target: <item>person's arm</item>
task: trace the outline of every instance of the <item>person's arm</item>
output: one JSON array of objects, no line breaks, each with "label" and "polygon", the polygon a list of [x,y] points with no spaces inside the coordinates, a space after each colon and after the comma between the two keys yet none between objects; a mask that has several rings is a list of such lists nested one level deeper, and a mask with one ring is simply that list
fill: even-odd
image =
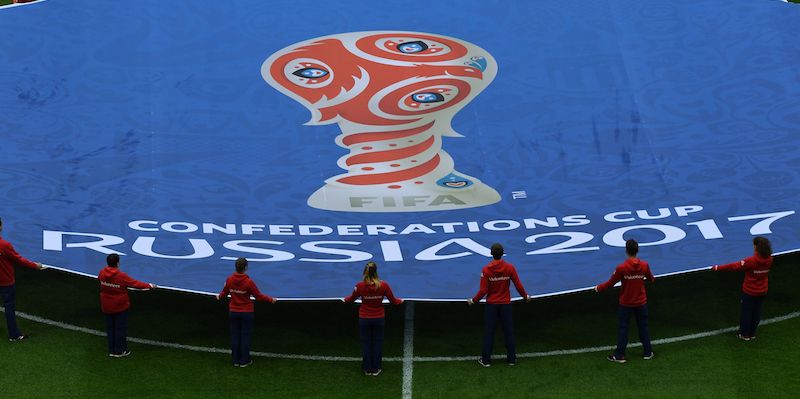
[{"label": "person's arm", "polygon": [[393,293],[389,284],[384,281],[384,282],[381,284],[385,286],[385,290],[384,295],[385,295],[391,304],[397,305],[401,304],[404,300],[395,297]]},{"label": "person's arm", "polygon": [[528,300],[528,295],[518,276],[516,269],[512,269],[511,279],[516,289],[523,298],[523,299]]},{"label": "person's arm", "polygon": [[229,295],[230,291],[227,280],[226,279],[226,283],[221,292],[217,295],[216,299],[219,300],[226,298]]},{"label": "person's arm", "polygon": [[482,271],[480,278],[480,286],[479,290],[474,297],[467,302],[471,304],[479,301],[488,293],[488,279]]},{"label": "person's arm", "polygon": [[354,301],[360,297],[358,293],[358,286],[355,286],[352,293],[349,296],[345,297],[343,301],[346,303],[351,303],[356,302]]},{"label": "person's arm", "polygon": [[262,294],[254,282],[251,279],[250,284],[250,291],[257,301],[263,301],[273,303],[275,303],[277,300],[274,298],[264,294]]},{"label": "person's arm", "polygon": [[154,284],[142,282],[134,279],[125,273],[120,271],[120,277],[126,287],[140,289],[151,289],[156,288]]},{"label": "person's arm", "polygon": [[18,253],[16,251],[13,246],[9,243],[4,254],[9,256],[14,264],[22,266],[33,269],[42,269],[41,263],[36,263],[29,260],[23,257]]},{"label": "person's arm", "polygon": [[621,273],[620,273],[615,269],[614,273],[612,275],[609,280],[604,283],[600,284],[595,287],[595,291],[600,292],[607,290],[612,287],[618,282],[620,281],[622,277]]},{"label": "person's arm", "polygon": [[654,275],[653,275],[649,266],[649,264],[646,270],[646,278],[648,282],[653,283],[654,283],[655,279]]},{"label": "person's arm", "polygon": [[723,265],[716,265],[712,266],[712,270],[717,271],[735,271],[744,270],[746,261],[744,258],[743,260]]}]

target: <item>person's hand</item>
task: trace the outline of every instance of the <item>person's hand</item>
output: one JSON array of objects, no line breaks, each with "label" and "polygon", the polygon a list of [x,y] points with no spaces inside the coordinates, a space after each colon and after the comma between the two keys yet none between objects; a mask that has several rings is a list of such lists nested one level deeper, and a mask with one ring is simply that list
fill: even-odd
[{"label": "person's hand", "polygon": [[711,268],[712,271],[718,271],[719,266],[717,265],[713,265]]},{"label": "person's hand", "polygon": [[216,294],[215,297],[218,302],[221,298],[219,294]]},{"label": "person's hand", "polygon": [[157,287],[158,286],[152,283],[149,283],[150,290],[151,289],[156,289]]},{"label": "person's hand", "polygon": [[399,304],[402,304],[406,301],[404,299],[399,299]]},{"label": "person's hand", "polygon": [[473,299],[469,298],[471,299],[467,299],[467,304],[470,306],[472,306],[474,303]]},{"label": "person's hand", "polygon": [[529,303],[533,300],[533,296],[529,295],[527,295],[526,298],[526,302]]},{"label": "person's hand", "polygon": [[599,292],[598,286],[595,286],[594,289],[595,292]]},{"label": "person's hand", "polygon": [[36,265],[36,269],[38,270],[42,270],[44,267],[42,263],[41,262],[37,262]]},{"label": "person's hand", "polygon": [[276,298],[272,298],[270,302],[273,304],[274,304],[279,300]]}]

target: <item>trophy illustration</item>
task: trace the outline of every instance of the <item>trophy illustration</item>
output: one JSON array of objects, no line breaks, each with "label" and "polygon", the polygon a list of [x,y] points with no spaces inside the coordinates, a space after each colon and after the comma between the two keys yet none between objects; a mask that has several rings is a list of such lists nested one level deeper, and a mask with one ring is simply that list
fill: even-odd
[{"label": "trophy illustration", "polygon": [[304,105],[313,114],[307,125],[338,124],[341,134],[336,137],[336,144],[349,151],[338,160],[338,166],[347,172],[329,178],[307,201],[311,207],[328,210],[359,212],[399,212],[449,210],[483,206],[498,202],[501,198],[496,191],[478,179],[455,170],[453,158],[442,149],[442,137],[464,137],[452,130],[451,121],[455,114],[483,90],[495,78],[497,66],[492,56],[476,45],[450,37],[415,32],[375,31],[337,34],[308,40],[287,47],[271,55],[261,66],[262,77],[274,88]]}]

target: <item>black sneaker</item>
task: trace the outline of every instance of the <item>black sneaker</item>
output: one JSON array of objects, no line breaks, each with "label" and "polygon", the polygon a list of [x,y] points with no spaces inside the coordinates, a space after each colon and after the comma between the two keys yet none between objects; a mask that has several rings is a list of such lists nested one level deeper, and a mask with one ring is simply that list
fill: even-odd
[{"label": "black sneaker", "polygon": [[378,369],[374,371],[370,374],[373,376],[378,376],[382,371],[382,369]]},{"label": "black sneaker", "polygon": [[126,357],[130,355],[131,353],[132,352],[125,350],[127,351],[122,351],[124,352],[120,354],[119,357]]},{"label": "black sneaker", "polygon": [[607,356],[607,359],[610,361],[618,363],[625,363],[626,361],[627,360],[623,357],[618,357],[612,354],[612,355]]},{"label": "black sneaker", "polygon": [[744,341],[749,341],[754,338],[742,335],[741,333],[737,333],[737,338]]},{"label": "black sneaker", "polygon": [[243,368],[248,367],[248,366],[253,364],[253,361],[252,360],[247,363],[240,364],[239,367]]},{"label": "black sneaker", "polygon": [[491,363],[484,363],[483,359],[481,358],[479,358],[478,361],[479,364],[484,367],[490,367],[491,365]]},{"label": "black sneaker", "polygon": [[11,342],[20,341],[24,340],[28,338],[26,335],[19,335],[18,337],[14,338],[9,338],[10,343]]},{"label": "black sneaker", "polygon": [[648,355],[644,355],[643,358],[645,360],[650,360],[655,356],[654,352],[650,351],[652,352]]}]

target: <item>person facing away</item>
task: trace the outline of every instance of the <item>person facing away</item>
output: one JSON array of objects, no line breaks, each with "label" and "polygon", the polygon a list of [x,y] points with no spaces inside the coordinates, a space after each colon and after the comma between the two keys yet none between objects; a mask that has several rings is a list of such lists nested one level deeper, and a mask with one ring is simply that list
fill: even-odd
[{"label": "person facing away", "polygon": [[395,297],[388,283],[378,278],[377,263],[370,261],[364,267],[362,280],[356,284],[352,293],[342,300],[346,303],[351,303],[361,297],[362,302],[359,308],[359,319],[360,339],[362,347],[362,370],[365,375],[376,376],[382,372],[382,346],[384,338],[385,322],[385,313],[382,299],[386,297],[390,303],[397,305],[404,303],[402,299]]},{"label": "person facing away", "polygon": [[528,302],[532,299],[526,292],[513,265],[503,260],[504,250],[502,244],[496,243],[491,246],[490,251],[493,259],[488,265],[484,266],[481,273],[479,290],[473,298],[467,300],[468,304],[472,305],[486,296],[484,340],[481,358],[477,361],[484,367],[490,367],[492,352],[497,320],[501,320],[504,336],[504,340],[507,352],[507,363],[512,366],[516,364],[515,337],[514,339],[510,287],[512,281],[519,294]]},{"label": "person facing away", "polygon": [[748,341],[756,338],[756,329],[760,323],[763,301],[768,291],[768,277],[773,261],[771,243],[767,238],[758,236],[753,239],[754,255],[740,261],[722,265],[711,266],[713,271],[745,271],[745,276],[742,284],[740,326],[737,337],[743,340]]},{"label": "person facing away", "polygon": [[[16,323],[15,304],[15,288],[16,283],[14,266],[21,266],[33,269],[42,270],[42,264],[33,262],[26,259],[17,253],[12,244],[5,240],[0,235],[0,296],[3,300],[8,336],[10,341],[19,341],[27,338],[27,336],[21,333]],[[1,218],[0,221],[0,234],[2,234],[3,226]]]},{"label": "person facing away", "polygon": [[234,367],[246,367],[253,363],[250,354],[254,322],[254,306],[252,297],[259,301],[276,303],[277,299],[261,293],[256,285],[246,273],[248,266],[247,258],[240,257],[235,262],[235,272],[228,277],[222,290],[217,296],[217,301],[230,295],[231,299],[229,305],[229,322],[230,326],[232,362]]},{"label": "person facing away", "polygon": [[639,337],[643,347],[643,359],[648,360],[652,359],[654,355],[651,344],[648,325],[648,311],[645,281],[652,283],[655,279],[647,262],[637,257],[639,246],[635,240],[631,239],[626,241],[626,249],[627,259],[616,267],[614,272],[609,280],[595,287],[595,291],[600,292],[606,291],[617,283],[621,281],[621,288],[619,296],[618,319],[618,333],[616,349],[607,359],[621,364],[626,362],[625,354],[628,341],[628,328],[631,314],[635,314]]},{"label": "person facing away", "polygon": [[107,256],[107,265],[97,274],[100,285],[100,298],[101,310],[105,317],[109,356],[118,358],[130,355],[127,345],[128,313],[130,306],[130,301],[128,293],[128,288],[147,290],[157,288],[154,284],[142,282],[134,279],[119,269],[120,256],[113,252]]}]

